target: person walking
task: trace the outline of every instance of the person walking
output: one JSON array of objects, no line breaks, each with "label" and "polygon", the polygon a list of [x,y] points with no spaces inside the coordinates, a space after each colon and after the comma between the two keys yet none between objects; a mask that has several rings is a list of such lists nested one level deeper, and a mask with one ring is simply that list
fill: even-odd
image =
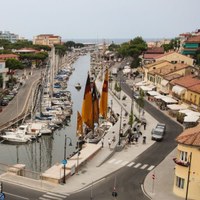
[{"label": "person walking", "polygon": [[110,137],[109,139],[108,137],[108,142],[109,148],[110,150],[111,142]]},{"label": "person walking", "polygon": [[101,144],[103,149],[104,143],[104,138],[102,136],[101,140]]},{"label": "person walking", "polygon": [[146,129],[146,122],[143,122],[144,128],[145,131]]}]

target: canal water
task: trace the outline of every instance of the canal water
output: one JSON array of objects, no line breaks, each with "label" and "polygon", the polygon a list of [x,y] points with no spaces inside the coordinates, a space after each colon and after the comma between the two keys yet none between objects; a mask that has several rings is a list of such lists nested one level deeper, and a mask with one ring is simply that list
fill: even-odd
[{"label": "canal water", "polygon": [[[66,154],[67,156],[71,155],[76,149],[76,141],[77,143],[76,131],[77,111],[81,112],[82,103],[84,92],[87,75],[90,67],[90,54],[87,55],[79,57],[77,61],[73,64],[74,70],[68,82],[68,88],[71,92],[73,104],[73,113],[69,122],[69,123],[54,131],[53,135],[47,136],[42,136],[39,141],[23,145],[0,144],[0,164],[4,164],[11,165],[18,163],[26,165],[26,169],[33,171],[42,172],[57,163],[61,163],[64,158],[64,143],[65,133],[67,137]],[[79,82],[82,87],[78,92],[75,88],[75,84]],[[69,145],[71,139],[72,145],[73,146],[69,146]]]}]

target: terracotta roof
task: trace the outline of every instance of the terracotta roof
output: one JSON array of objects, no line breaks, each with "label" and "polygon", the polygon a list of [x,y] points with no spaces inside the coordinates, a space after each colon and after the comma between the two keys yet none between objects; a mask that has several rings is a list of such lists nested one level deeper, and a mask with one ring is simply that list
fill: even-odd
[{"label": "terracotta roof", "polygon": [[0,54],[0,59],[11,58],[15,57],[16,58],[19,56],[15,54]]},{"label": "terracotta roof", "polygon": [[167,63],[166,64],[166,65],[160,68],[152,70],[148,73],[153,74],[157,74],[162,76],[167,75],[180,70],[183,69],[187,68],[189,65],[180,63],[174,64],[173,64],[169,62]]},{"label": "terracotta roof", "polygon": [[199,94],[200,94],[200,82],[199,84],[189,87],[188,89]]},{"label": "terracotta roof", "polygon": [[187,129],[180,134],[176,139],[177,142],[181,144],[189,145],[194,146],[200,146],[200,124],[195,127],[191,128],[189,128]]},{"label": "terracotta roof", "polygon": [[143,56],[144,59],[153,59],[157,58],[160,54],[146,54],[146,52]]},{"label": "terracotta roof", "polygon": [[177,85],[184,86],[182,87],[188,88],[192,86],[194,86],[200,84],[200,80],[193,76],[194,75],[188,75],[190,76],[185,76],[178,79],[176,79],[170,82],[173,83],[171,84]]},{"label": "terracotta roof", "polygon": [[184,42],[186,43],[200,43],[200,35],[196,36],[194,36],[189,38]]},{"label": "terracotta roof", "polygon": [[162,47],[155,47],[147,49],[146,53],[149,54],[155,54],[153,53],[157,54],[160,53],[164,53],[164,48]]},{"label": "terracotta roof", "polygon": [[164,62],[168,63],[170,62],[163,60],[161,60],[144,66],[145,68],[149,68],[153,67],[162,63],[166,63]]},{"label": "terracotta roof", "polygon": [[[170,52],[165,53],[161,55],[160,53],[155,59],[158,59],[166,56],[172,54],[178,54],[184,57],[190,58],[187,56],[174,51],[170,51]],[[192,59],[191,57],[190,59]],[[185,49],[184,48],[184,50],[185,50]]]},{"label": "terracotta roof", "polygon": [[181,75],[177,73],[178,74],[175,73],[173,74],[169,74],[163,77],[167,80],[170,81],[171,81],[178,78],[183,77],[183,75]]}]

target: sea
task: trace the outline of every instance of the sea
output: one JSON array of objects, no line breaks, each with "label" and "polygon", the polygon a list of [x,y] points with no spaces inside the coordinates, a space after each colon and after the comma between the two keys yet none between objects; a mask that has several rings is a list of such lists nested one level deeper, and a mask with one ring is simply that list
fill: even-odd
[{"label": "sea", "polygon": [[[72,39],[63,39],[64,42],[71,41],[73,41],[77,43],[90,44],[103,44],[101,43],[112,44],[110,43],[120,44],[130,41],[131,39],[135,39],[133,38],[122,38],[118,39],[120,38],[106,39],[76,39],[70,38]],[[148,38],[144,39],[146,42],[150,42],[159,41],[164,39],[168,39],[166,38]]]}]

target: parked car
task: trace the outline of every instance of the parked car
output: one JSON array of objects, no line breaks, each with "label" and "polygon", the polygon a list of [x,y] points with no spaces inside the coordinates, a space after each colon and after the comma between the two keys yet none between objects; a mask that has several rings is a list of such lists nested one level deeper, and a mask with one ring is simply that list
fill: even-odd
[{"label": "parked car", "polygon": [[151,133],[152,135],[152,140],[161,141],[164,137],[164,135],[166,131],[166,124],[160,123],[158,123],[155,128],[153,128]]},{"label": "parked car", "polygon": [[9,102],[9,100],[5,99],[4,98],[1,102],[1,106],[7,106]]}]

